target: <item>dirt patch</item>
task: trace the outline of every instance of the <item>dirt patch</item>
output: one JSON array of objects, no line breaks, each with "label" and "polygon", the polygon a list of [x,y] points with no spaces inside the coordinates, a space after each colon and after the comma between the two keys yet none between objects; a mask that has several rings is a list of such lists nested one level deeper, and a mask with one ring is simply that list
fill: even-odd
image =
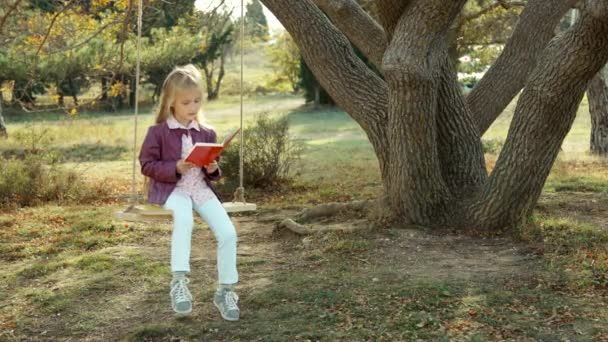
[{"label": "dirt patch", "polygon": [[518,244],[507,238],[490,238],[486,239],[455,235],[435,235],[416,230],[398,230],[393,232],[394,238],[379,237],[377,241],[377,247],[372,263],[377,266],[391,264],[396,272],[406,278],[433,279],[481,280],[526,275],[538,267],[537,256],[530,252],[527,246]]}]

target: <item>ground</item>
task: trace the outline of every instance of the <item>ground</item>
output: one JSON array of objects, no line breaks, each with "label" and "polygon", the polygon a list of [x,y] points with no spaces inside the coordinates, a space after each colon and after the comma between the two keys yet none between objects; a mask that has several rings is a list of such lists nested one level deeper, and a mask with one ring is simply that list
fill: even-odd
[{"label": "ground", "polygon": [[417,228],[373,228],[367,220],[342,218],[316,223],[325,226],[363,228],[353,233],[328,233],[303,237],[274,228],[278,219],[294,215],[294,210],[265,210],[233,217],[239,236],[239,269],[241,281],[238,287],[242,317],[238,323],[223,322],[211,301],[216,277],[213,233],[199,220],[193,236],[191,289],[195,299],[193,316],[186,318],[175,318],[170,307],[167,264],[170,239],[170,224],[117,224],[106,217],[112,211],[88,209],[89,221],[83,219],[82,214],[69,214],[78,208],[47,208],[27,210],[20,214],[4,216],[3,226],[9,230],[16,222],[36,216],[51,221],[59,221],[86,236],[103,235],[107,240],[81,241],[83,253],[70,253],[60,239],[74,243],[74,238],[59,234],[55,238],[57,249],[64,245],[69,255],[56,265],[52,261],[2,260],[2,335],[5,339],[102,341],[111,340],[338,340],[409,340],[413,339],[486,340],[599,340],[608,337],[606,302],[599,291],[576,293],[568,287],[568,278],[559,279],[534,244],[514,240],[510,236],[478,238],[446,232],[438,233]]}]

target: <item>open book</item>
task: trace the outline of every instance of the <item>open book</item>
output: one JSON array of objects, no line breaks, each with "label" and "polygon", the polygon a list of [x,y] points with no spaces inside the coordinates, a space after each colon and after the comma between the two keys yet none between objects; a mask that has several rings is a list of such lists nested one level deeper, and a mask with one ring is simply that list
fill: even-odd
[{"label": "open book", "polygon": [[184,161],[190,162],[198,166],[205,166],[211,164],[220,154],[228,145],[240,130],[240,128],[236,128],[227,135],[221,143],[196,143],[189,152]]}]

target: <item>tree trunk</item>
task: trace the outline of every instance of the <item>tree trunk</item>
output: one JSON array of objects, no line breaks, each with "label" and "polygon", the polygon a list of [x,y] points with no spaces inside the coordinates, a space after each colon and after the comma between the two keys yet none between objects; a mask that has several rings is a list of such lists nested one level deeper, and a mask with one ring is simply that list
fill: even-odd
[{"label": "tree trunk", "polygon": [[136,95],[136,91],[135,87],[136,87],[135,77],[129,77],[128,100],[130,109],[135,107]]},{"label": "tree trunk", "polygon": [[213,75],[214,73],[213,68],[213,64],[209,69],[207,65],[203,65],[203,67],[202,68],[205,74],[207,87],[207,101],[211,101],[215,100],[215,95],[213,91],[214,87],[213,86]]},{"label": "tree trunk", "polygon": [[589,104],[589,110],[591,118],[591,128],[590,149],[591,153],[604,156],[608,156],[608,86],[606,82],[606,67],[596,75],[591,82],[587,91],[587,93]]},{"label": "tree trunk", "polygon": [[[439,97],[444,100],[454,85],[450,81],[442,79],[449,64],[446,44],[447,30],[466,1],[458,0],[445,5],[440,0],[412,1],[406,10],[394,24],[394,14],[382,20],[386,30],[392,29],[394,38],[389,44],[383,59],[383,71],[389,87],[388,132],[389,143],[388,176],[384,181],[388,200],[394,213],[408,222],[428,226],[442,225],[453,219],[453,196],[443,176],[438,147],[438,121],[450,115],[440,115]],[[380,15],[393,12],[393,3],[386,7],[379,6]],[[459,115],[454,105],[452,115]],[[451,136],[450,129],[441,131]],[[459,124],[461,120],[454,120],[453,123]],[[456,136],[453,141],[462,141]],[[445,135],[442,140],[452,138]],[[397,7],[401,8],[402,4],[396,3]],[[418,25],[425,21],[427,25]],[[462,167],[462,161],[456,161]],[[477,168],[484,166],[477,164]]]},{"label": "tree trunk", "polygon": [[218,99],[221,85],[223,78],[225,75],[225,70],[224,66],[225,62],[224,52],[223,51],[220,55],[220,67],[217,79],[215,83],[215,86],[212,93],[212,98],[214,99]]},{"label": "tree trunk", "polygon": [[108,92],[107,81],[108,81],[106,76],[102,76],[101,79],[101,100],[104,101],[108,99]]},{"label": "tree trunk", "polygon": [[3,101],[3,95],[1,91],[0,92],[0,138],[4,138],[8,137],[7,129],[6,126],[3,115],[3,109],[2,105]]}]

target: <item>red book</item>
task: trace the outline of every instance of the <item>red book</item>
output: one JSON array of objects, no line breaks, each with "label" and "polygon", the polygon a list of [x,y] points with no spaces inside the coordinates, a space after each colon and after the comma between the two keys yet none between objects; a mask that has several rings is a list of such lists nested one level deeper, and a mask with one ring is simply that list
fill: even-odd
[{"label": "red book", "polygon": [[240,130],[240,128],[236,128],[236,129],[226,136],[224,140],[220,143],[196,143],[192,148],[186,157],[184,161],[190,162],[198,166],[205,166],[211,164],[220,154],[228,145]]}]

